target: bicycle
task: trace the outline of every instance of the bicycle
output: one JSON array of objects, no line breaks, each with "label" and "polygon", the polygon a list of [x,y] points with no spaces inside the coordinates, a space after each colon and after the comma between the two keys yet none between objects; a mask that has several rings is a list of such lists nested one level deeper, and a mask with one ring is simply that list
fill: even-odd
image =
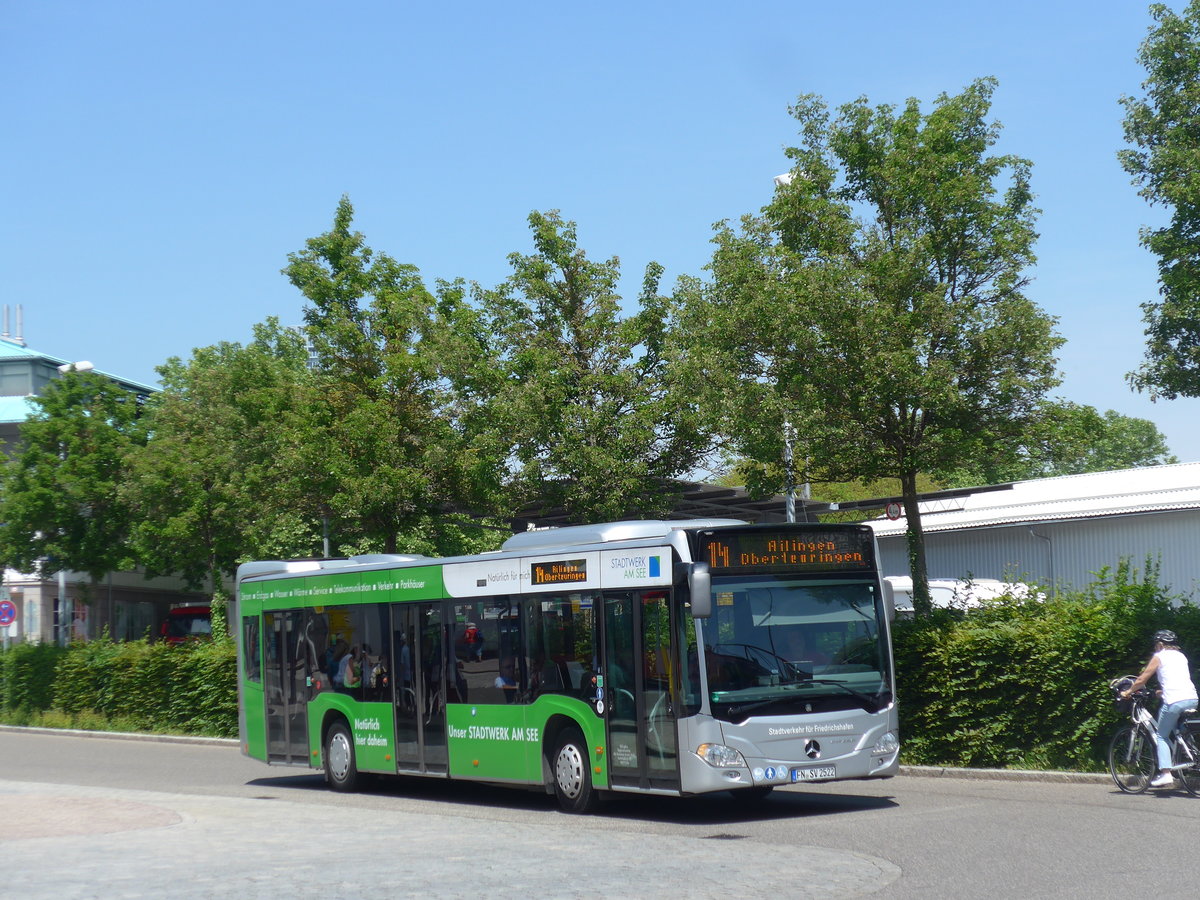
[{"label": "bicycle", "polygon": [[[1110,684],[1118,711],[1129,714],[1130,723],[1119,727],[1111,739],[1108,752],[1109,771],[1119,790],[1136,795],[1145,791],[1158,770],[1156,745],[1157,721],[1145,706],[1153,694],[1144,688],[1126,698],[1119,695],[1136,680],[1129,675],[1113,680]],[[1185,790],[1193,796],[1200,796],[1200,751],[1197,747],[1195,735],[1200,731],[1200,718],[1192,718],[1197,711],[1193,709],[1184,714],[1170,737],[1173,763],[1171,770],[1181,781]]]}]

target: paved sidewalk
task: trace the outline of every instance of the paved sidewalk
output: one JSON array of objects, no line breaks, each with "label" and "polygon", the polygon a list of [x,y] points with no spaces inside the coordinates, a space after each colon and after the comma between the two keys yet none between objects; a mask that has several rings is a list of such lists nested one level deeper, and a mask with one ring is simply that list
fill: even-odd
[{"label": "paved sidewalk", "polygon": [[[422,812],[344,805],[295,798],[210,796],[0,780],[0,895],[33,900],[75,900],[79,898],[275,898],[456,897],[728,896],[731,884],[743,898],[860,896],[884,889],[901,875],[898,866],[882,858],[825,847],[745,841],[718,828],[694,836],[655,836],[650,847],[644,834],[630,833],[601,818],[555,815],[553,825],[501,820],[456,806]],[[1108,775],[902,766],[901,776],[1107,783]],[[3,728],[9,730],[90,738],[206,744],[235,748],[237,740]]]}]

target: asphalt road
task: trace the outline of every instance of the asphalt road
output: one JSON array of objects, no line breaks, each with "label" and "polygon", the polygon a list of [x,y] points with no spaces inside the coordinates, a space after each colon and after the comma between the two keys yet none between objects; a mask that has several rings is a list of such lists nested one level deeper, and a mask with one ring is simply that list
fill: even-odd
[{"label": "asphalt road", "polygon": [[1200,800],[1177,791],[1124,796],[1111,785],[916,777],[782,789],[753,810],[719,797],[683,800],[617,796],[595,816],[567,816],[543,794],[489,786],[413,779],[385,779],[359,795],[334,794],[309,770],[270,768],[242,757],[234,747],[101,739],[0,731],[0,896],[62,900],[75,897],[372,898],[412,896],[465,897],[982,897],[1181,897],[1195,894],[1187,866],[1200,833]]}]

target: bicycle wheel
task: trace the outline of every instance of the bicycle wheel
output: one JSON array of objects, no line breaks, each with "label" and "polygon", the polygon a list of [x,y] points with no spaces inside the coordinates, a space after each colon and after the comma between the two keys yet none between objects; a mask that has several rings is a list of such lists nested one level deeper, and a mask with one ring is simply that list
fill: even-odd
[{"label": "bicycle wheel", "polygon": [[1116,784],[1123,792],[1136,794],[1146,791],[1157,767],[1154,739],[1144,729],[1133,725],[1126,725],[1119,729],[1111,740],[1108,755],[1109,770]]},{"label": "bicycle wheel", "polygon": [[[1180,779],[1186,791],[1193,796],[1200,796],[1200,763],[1194,762],[1191,766],[1175,771],[1176,776]],[[1197,759],[1195,744],[1188,735],[1177,740],[1175,750],[1177,762],[1180,755],[1187,756],[1187,751],[1191,751],[1192,759]]]}]

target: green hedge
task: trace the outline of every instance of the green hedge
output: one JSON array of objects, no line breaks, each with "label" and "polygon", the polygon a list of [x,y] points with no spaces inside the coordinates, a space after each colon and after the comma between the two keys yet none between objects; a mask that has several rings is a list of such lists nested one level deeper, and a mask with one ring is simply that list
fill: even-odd
[{"label": "green hedge", "polygon": [[88,643],[80,643],[64,649],[48,645],[19,645],[0,655],[0,711],[5,721],[20,724],[44,724],[229,737],[237,736],[235,648],[229,640],[170,646],[145,640],[116,643],[104,637]]},{"label": "green hedge", "polygon": [[1105,569],[1085,591],[1060,594],[1040,602],[1006,598],[968,612],[939,611],[934,617],[897,623],[894,634],[904,762],[915,764],[1010,768],[1097,770],[1104,768],[1107,742],[1118,721],[1108,684],[1115,676],[1138,673],[1149,657],[1153,632],[1164,627],[1176,630],[1193,664],[1200,663],[1200,610],[1160,586],[1152,563],[1140,574],[1124,562],[1113,572]]},{"label": "green hedge", "polygon": [[36,712],[50,709],[53,704],[54,672],[58,663],[68,652],[63,648],[46,644],[19,644],[0,654],[0,708],[6,711],[23,710]]}]

